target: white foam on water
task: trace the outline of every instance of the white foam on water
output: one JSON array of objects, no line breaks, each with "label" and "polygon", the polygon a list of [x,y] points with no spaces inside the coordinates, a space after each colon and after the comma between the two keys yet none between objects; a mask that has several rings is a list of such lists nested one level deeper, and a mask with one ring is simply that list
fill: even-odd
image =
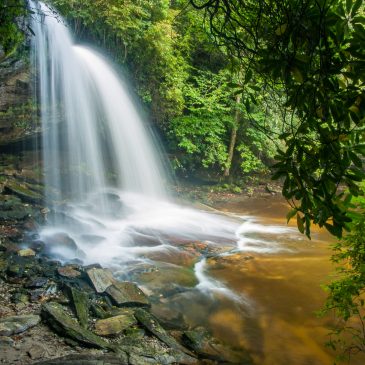
[{"label": "white foam on water", "polygon": [[196,263],[194,267],[194,271],[199,283],[196,286],[196,288],[206,294],[211,295],[222,295],[235,302],[243,305],[248,309],[252,309],[253,302],[242,294],[238,294],[233,291],[225,286],[222,282],[213,278],[206,274],[207,266],[207,262],[205,258]]}]

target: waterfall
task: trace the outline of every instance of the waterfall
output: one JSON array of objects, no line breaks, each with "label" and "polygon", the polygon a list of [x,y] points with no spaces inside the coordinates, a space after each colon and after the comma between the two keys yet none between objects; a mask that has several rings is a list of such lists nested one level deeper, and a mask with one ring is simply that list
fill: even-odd
[{"label": "waterfall", "polygon": [[[75,259],[81,260],[86,264],[96,263],[113,268],[115,273],[126,276],[139,270],[151,270],[157,272],[164,268],[170,272],[179,268],[178,261],[199,262],[191,272],[198,281],[197,289],[203,292],[224,293],[234,299],[234,294],[216,280],[210,279],[205,272],[204,255],[229,255],[241,250],[261,252],[263,245],[267,253],[281,249],[259,236],[267,231],[264,227],[245,218],[220,214],[216,211],[206,212],[175,204],[169,200],[163,185],[166,179],[158,150],[152,135],[142,121],[122,79],[110,63],[100,54],[89,48],[75,44],[61,17],[44,3],[29,0],[34,12],[31,25],[34,35],[32,44],[34,65],[37,76],[37,93],[40,99],[43,136],[43,155],[46,203],[51,209],[47,222],[40,232],[41,239],[46,243],[48,253],[65,262]],[[176,279],[167,274],[173,283]]]},{"label": "waterfall", "polygon": [[[34,61],[37,72],[43,131],[43,154],[47,205],[51,205],[54,199],[61,201],[81,202],[91,195],[102,192],[110,186],[151,197],[167,198],[163,183],[165,179],[160,157],[151,136],[140,117],[123,81],[108,61],[94,50],[75,44],[61,17],[44,3],[31,1],[31,7],[38,9],[32,20]],[[108,201],[100,197],[99,208],[107,208]]]}]

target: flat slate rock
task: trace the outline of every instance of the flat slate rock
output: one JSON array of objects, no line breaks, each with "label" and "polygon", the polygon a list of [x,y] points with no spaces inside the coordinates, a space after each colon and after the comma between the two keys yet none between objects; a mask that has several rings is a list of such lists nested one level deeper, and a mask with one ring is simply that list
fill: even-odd
[{"label": "flat slate rock", "polygon": [[68,337],[78,342],[90,347],[103,348],[101,349],[111,348],[111,345],[90,331],[82,327],[70,316],[67,313],[61,305],[54,302],[50,302],[43,305],[42,310],[42,315],[52,328],[61,335],[65,337]]},{"label": "flat slate rock", "polygon": [[136,324],[137,322],[136,318],[131,314],[125,313],[127,314],[123,314],[96,321],[95,326],[95,333],[100,336],[116,336],[122,333],[126,329]]},{"label": "flat slate rock", "polygon": [[72,278],[76,278],[81,276],[81,272],[70,266],[65,266],[57,269],[58,274],[63,277]]},{"label": "flat slate rock", "polygon": [[113,355],[109,355],[77,354],[69,355],[54,359],[47,360],[35,363],[34,365],[128,365],[128,361],[124,358]]},{"label": "flat slate rock", "polygon": [[99,268],[92,268],[88,270],[87,269],[87,274],[94,287],[96,292],[101,293],[105,292],[107,288],[114,284],[116,281],[113,276],[110,270]]},{"label": "flat slate rock", "polygon": [[139,287],[133,283],[129,282],[119,282],[114,284],[107,288],[106,292],[111,298],[117,306],[139,306],[146,307],[151,306],[147,297]]},{"label": "flat slate rock", "polygon": [[13,316],[7,317],[0,319],[0,336],[10,336],[21,333],[27,330],[32,327],[36,326],[40,321],[40,316],[36,315],[20,315],[18,316]]}]

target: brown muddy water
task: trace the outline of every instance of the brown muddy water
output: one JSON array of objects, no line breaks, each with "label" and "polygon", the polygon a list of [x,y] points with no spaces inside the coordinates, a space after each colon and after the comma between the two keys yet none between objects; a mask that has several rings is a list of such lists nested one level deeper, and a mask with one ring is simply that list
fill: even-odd
[{"label": "brown muddy water", "polygon": [[[209,277],[222,283],[231,292],[212,295],[201,295],[195,292],[183,292],[165,299],[165,305],[153,308],[158,316],[175,317],[177,312],[191,326],[205,326],[219,339],[237,349],[247,348],[257,365],[334,365],[335,354],[324,345],[329,339],[330,328],[334,323],[334,317],[319,318],[316,314],[323,306],[326,296],[321,286],[330,281],[334,268],[330,261],[330,243],[335,241],[327,233],[314,227],[311,241],[297,233],[293,222],[293,231],[287,234],[265,234],[265,239],[281,247],[277,252],[249,252],[241,251],[227,255],[213,256],[206,260],[205,272]],[[243,216],[254,217],[255,222],[264,225],[287,227],[285,216],[288,209],[285,202],[279,197],[245,199],[241,201],[217,206],[221,210]],[[191,269],[187,268],[180,273],[187,286],[192,275]],[[365,358],[351,358],[350,365],[365,365]]]}]

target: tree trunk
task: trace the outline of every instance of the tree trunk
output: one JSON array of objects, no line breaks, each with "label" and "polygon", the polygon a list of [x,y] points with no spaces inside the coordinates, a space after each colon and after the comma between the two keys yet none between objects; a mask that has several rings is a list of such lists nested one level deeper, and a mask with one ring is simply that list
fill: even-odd
[{"label": "tree trunk", "polygon": [[238,106],[240,104],[241,100],[241,96],[239,93],[236,98],[236,103],[237,107],[235,112],[234,123],[233,127],[232,128],[230,141],[228,158],[227,159],[227,164],[224,172],[224,176],[227,177],[230,175],[230,170],[233,158],[234,150],[236,143],[237,136],[237,132],[239,124],[240,112]]}]

